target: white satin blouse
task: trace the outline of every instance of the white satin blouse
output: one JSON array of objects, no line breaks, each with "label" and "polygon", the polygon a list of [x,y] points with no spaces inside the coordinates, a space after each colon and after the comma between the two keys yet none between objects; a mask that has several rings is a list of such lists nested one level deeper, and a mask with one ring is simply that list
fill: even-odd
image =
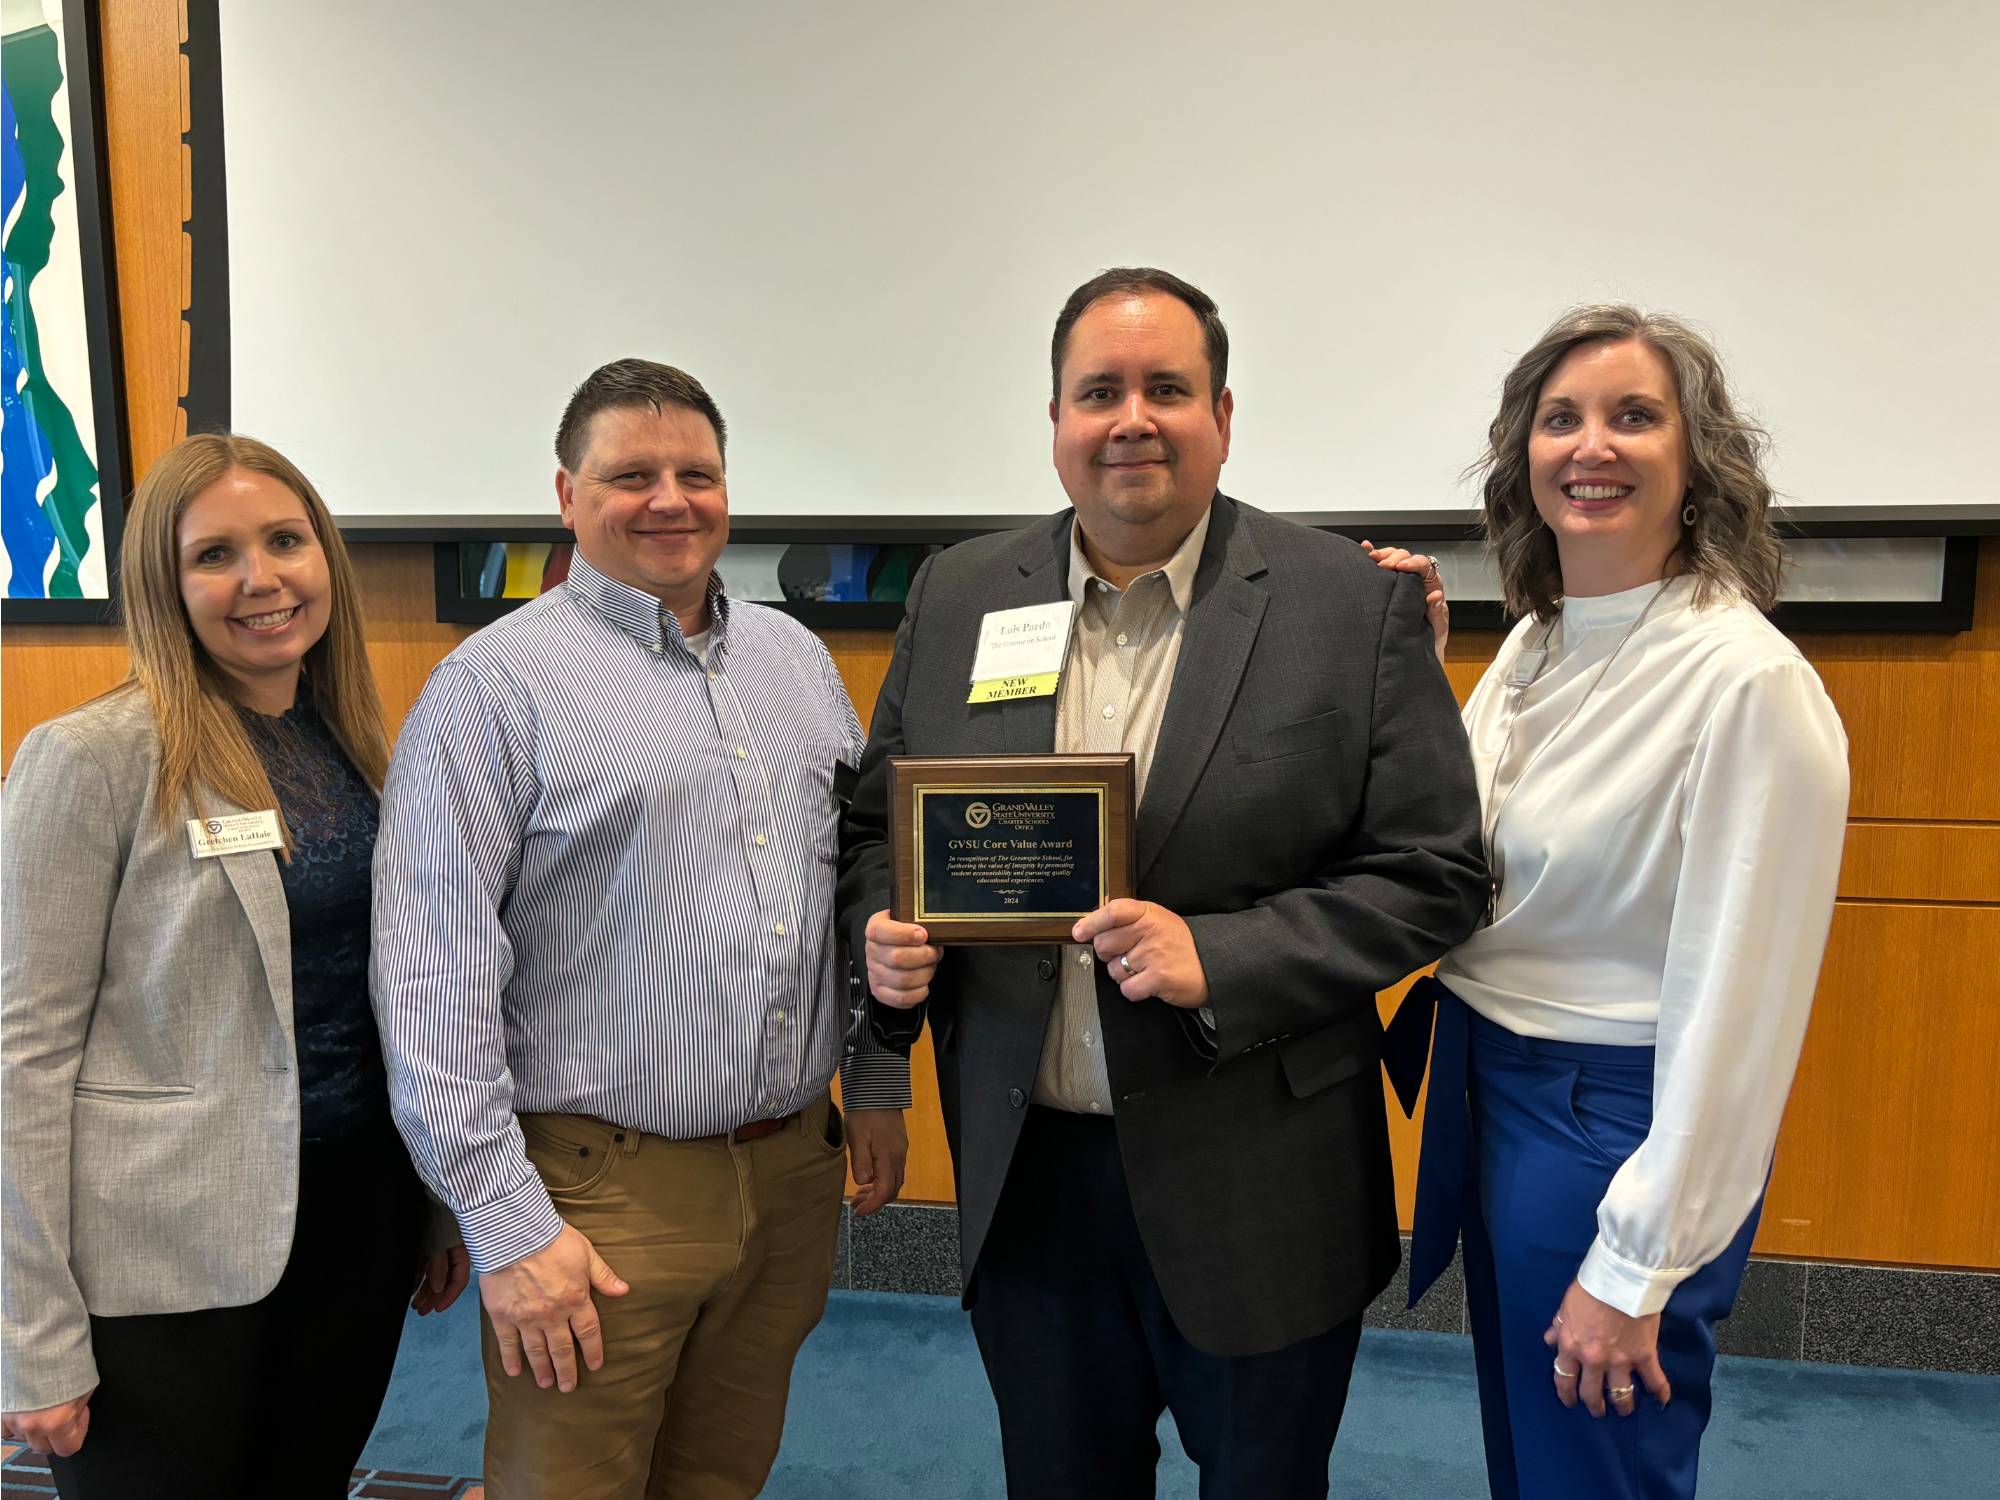
[{"label": "white satin blouse", "polygon": [[1566,600],[1540,673],[1525,690],[1509,685],[1522,651],[1540,645],[1545,627],[1526,620],[1512,632],[1464,708],[1498,885],[1494,919],[1444,959],[1438,975],[1480,1015],[1521,1035],[1590,1043],[1657,1046],[1653,1120],[1648,1138],[1617,1172],[1598,1210],[1598,1232],[1577,1277],[1588,1292],[1634,1316],[1658,1311],[1675,1286],[1727,1247],[1764,1188],[1829,929],[1845,829],[1848,783],[1845,731],[1812,666],[1751,604],[1733,599],[1693,609],[1691,580],[1679,579],[1617,594]]}]

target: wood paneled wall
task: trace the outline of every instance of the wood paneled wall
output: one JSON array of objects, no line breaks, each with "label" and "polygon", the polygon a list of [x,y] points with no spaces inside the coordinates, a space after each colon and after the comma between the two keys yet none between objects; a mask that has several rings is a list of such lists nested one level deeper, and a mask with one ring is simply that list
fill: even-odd
[{"label": "wood paneled wall", "polygon": [[[1854,800],[1840,899],[1804,1056],[1790,1103],[1758,1246],[1766,1254],[2000,1268],[2000,939],[2000,779],[1992,760],[2000,740],[2000,538],[1982,544],[1976,626],[1962,636],[1821,635],[1802,639],[1850,734]],[[188,265],[182,9],[176,0],[124,0],[104,8],[107,127],[133,459],[139,473],[186,427],[178,405],[186,380]],[[431,666],[466,632],[435,621],[429,549],[417,546],[357,546],[372,653],[392,725],[399,725]],[[26,729],[112,685],[124,675],[125,655],[112,632],[100,627],[10,627],[0,653],[4,706],[0,751],[8,762]],[[949,1202],[953,1193],[928,1042],[919,1049],[908,1198]],[[889,632],[827,632],[827,640],[865,723],[889,662]],[[1462,699],[1497,647],[1496,635],[1467,633],[1451,642],[1449,676]],[[1417,1128],[1388,1103],[1405,1223],[1412,1198]],[[1386,1015],[1402,987],[1382,997]]]}]

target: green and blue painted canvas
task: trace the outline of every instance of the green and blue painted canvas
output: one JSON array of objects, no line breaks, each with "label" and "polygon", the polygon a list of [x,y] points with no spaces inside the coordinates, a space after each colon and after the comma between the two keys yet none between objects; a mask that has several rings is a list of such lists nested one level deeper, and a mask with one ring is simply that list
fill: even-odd
[{"label": "green and blue painted canvas", "polygon": [[6,0],[0,10],[4,95],[0,150],[4,154],[4,331],[0,333],[0,466],[0,593],[9,599],[104,599],[109,595],[90,365],[84,266],[80,239],[61,0]]}]

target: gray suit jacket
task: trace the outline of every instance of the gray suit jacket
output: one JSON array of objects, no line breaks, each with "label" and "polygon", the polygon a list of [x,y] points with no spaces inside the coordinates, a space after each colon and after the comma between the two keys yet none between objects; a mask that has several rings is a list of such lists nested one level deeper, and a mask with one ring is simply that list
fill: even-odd
[{"label": "gray suit jacket", "polygon": [[[1377,569],[1355,543],[1270,516],[1217,495],[1136,831],[1138,893],[1188,920],[1210,984],[1213,1036],[1187,1010],[1125,1002],[1100,967],[1098,1007],[1121,1156],[1139,1229],[1169,1308],[1191,1342],[1216,1354],[1257,1354],[1309,1337],[1359,1313],[1392,1277],[1399,1253],[1383,1096],[1376,1076],[1381,1039],[1374,992],[1438,957],[1470,933],[1487,898],[1472,767],[1456,706],[1433,653],[1417,580]],[[1054,746],[1055,698],[967,704],[967,678],[983,613],[1065,597],[1070,513],[1020,531],[967,542],[929,560],[913,584],[844,835],[839,915],[859,953],[868,916],[887,905],[886,757],[1047,752]],[[1058,982],[1056,949],[995,946],[947,948],[927,1002],[959,1192],[962,1262],[977,1296],[977,1264],[1032,1092]],[[884,1040],[907,1045],[924,1015],[873,1007]]]},{"label": "gray suit jacket", "polygon": [[4,1205],[4,1408],[33,1409],[78,1396],[97,1384],[87,1316],[176,1312],[253,1302],[273,1289],[289,1256],[296,1206],[300,1112],[293,1027],[289,919],[276,856],[271,850],[194,859],[181,807],[163,828],[156,809],[157,733],[144,696],[128,690],[37,727],[21,745],[4,793],[4,962],[0,964],[0,1077],[6,1112],[0,1167]]}]

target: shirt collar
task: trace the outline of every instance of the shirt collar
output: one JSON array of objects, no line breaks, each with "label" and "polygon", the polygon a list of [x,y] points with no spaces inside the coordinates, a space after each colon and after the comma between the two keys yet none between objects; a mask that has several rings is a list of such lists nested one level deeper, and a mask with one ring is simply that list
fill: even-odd
[{"label": "shirt collar", "polygon": [[[649,649],[660,649],[670,643],[684,643],[677,620],[656,596],[609,577],[590,565],[580,550],[573,550],[570,569],[563,585],[572,596]],[[710,621],[711,652],[718,649],[727,633],[728,599],[718,570],[711,570],[706,590]]]},{"label": "shirt collar", "polygon": [[[1184,616],[1191,605],[1192,591],[1212,513],[1212,505],[1203,514],[1174,553],[1157,572],[1164,575],[1175,607]],[[1087,585],[1099,575],[1089,562],[1083,548],[1080,516],[1070,527],[1069,596],[1078,603],[1085,601]]]},{"label": "shirt collar", "polygon": [[1588,630],[1632,625],[1644,614],[1657,619],[1673,611],[1682,599],[1692,596],[1686,574],[1660,582],[1656,581],[1608,595],[1565,598],[1560,612],[1565,637]]}]

